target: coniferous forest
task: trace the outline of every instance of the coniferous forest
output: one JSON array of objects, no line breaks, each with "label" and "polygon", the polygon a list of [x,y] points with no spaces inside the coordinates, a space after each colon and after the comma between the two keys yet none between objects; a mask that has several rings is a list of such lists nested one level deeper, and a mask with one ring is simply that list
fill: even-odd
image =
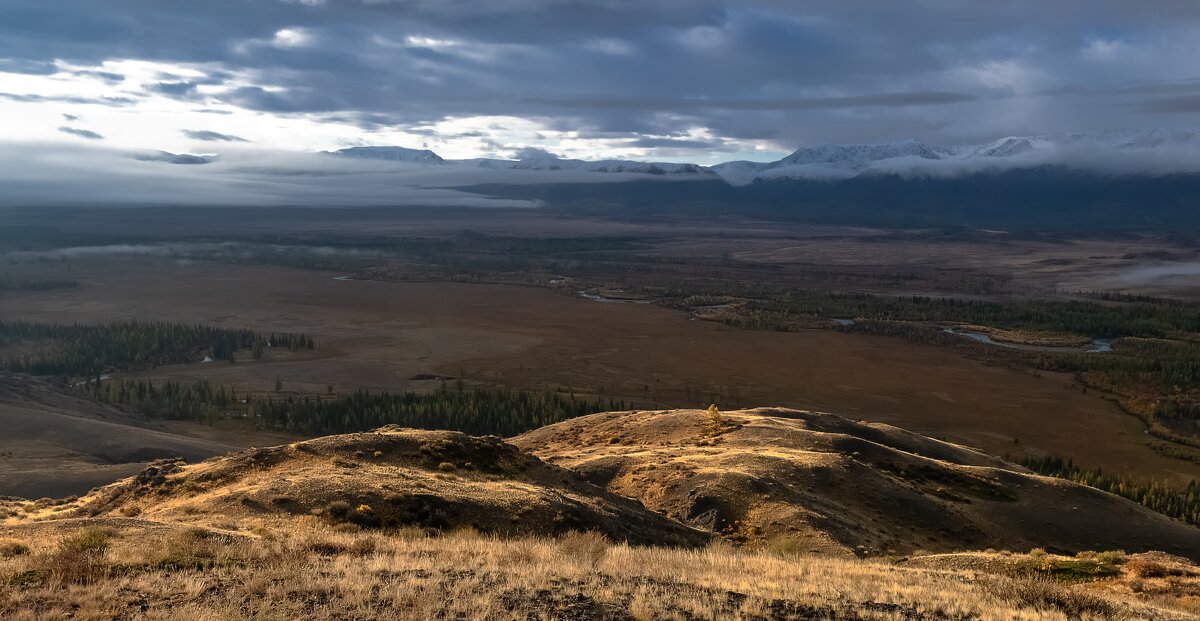
[{"label": "coniferous forest", "polygon": [[203,361],[206,357],[214,361],[234,361],[236,352],[243,349],[258,351],[264,343],[280,347],[314,349],[315,343],[305,335],[284,334],[260,335],[252,331],[168,322],[124,321],[103,324],[58,324],[0,320],[0,346],[9,351],[5,366],[10,372],[92,378],[111,371],[143,369],[161,365]]},{"label": "coniferous forest", "polygon": [[129,406],[152,417],[210,423],[222,418],[243,418],[263,428],[313,436],[358,432],[393,424],[411,428],[456,430],[475,435],[509,436],[586,414],[625,409],[625,402],[595,398],[589,399],[547,391],[539,392],[520,391],[504,388],[467,388],[460,382],[429,393],[372,393],[357,391],[348,396],[320,395],[305,396],[283,395],[256,395],[203,381],[187,384],[168,381],[156,384],[148,380],[115,380],[89,386],[86,391],[99,401]]}]

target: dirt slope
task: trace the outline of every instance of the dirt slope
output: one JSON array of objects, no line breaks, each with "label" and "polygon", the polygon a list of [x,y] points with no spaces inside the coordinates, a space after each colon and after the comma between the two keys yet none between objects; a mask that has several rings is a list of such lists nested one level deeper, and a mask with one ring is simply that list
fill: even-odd
[{"label": "dirt slope", "polygon": [[464,528],[505,535],[547,535],[598,530],[614,541],[671,545],[704,544],[710,536],[645,509],[640,502],[612,494],[559,467],[550,465],[494,437],[474,437],[456,432],[411,430],[391,427],[367,433],[332,436],[281,446],[248,450],[194,465],[163,461],[134,477],[96,490],[72,504],[50,509],[57,516],[136,516],[145,520],[180,523],[247,522],[316,515],[332,523],[348,522],[367,527],[413,526],[441,530]]},{"label": "dirt slope", "polygon": [[18,374],[0,374],[0,485],[0,494],[39,498],[46,496],[56,497],[83,493],[95,486],[137,473],[151,460],[167,457],[182,457],[189,460],[198,460],[232,451],[237,447],[222,443],[172,434],[137,415],[100,405],[68,394],[63,387],[45,380]]},{"label": "dirt slope", "polygon": [[1027,550],[1034,547],[1065,551],[1120,549],[1131,551],[1162,550],[1200,560],[1200,530],[1167,518],[1121,498],[1066,481],[1033,475],[1021,468],[971,450],[880,424],[858,423],[830,414],[784,409],[757,409],[723,413],[724,424],[718,432],[710,428],[703,411],[617,412],[587,416],[529,432],[511,440],[547,461],[573,470],[616,493],[640,499],[646,506],[687,523],[719,532],[734,539],[829,553],[873,555],[986,549]]}]

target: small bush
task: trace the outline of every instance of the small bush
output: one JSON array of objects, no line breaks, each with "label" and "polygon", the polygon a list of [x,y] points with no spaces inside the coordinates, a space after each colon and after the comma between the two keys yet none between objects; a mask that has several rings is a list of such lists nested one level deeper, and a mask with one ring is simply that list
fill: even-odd
[{"label": "small bush", "polygon": [[310,542],[306,547],[307,550],[315,554],[325,556],[336,556],[346,552],[346,547],[336,542],[325,540]]},{"label": "small bush", "polygon": [[10,558],[27,555],[30,551],[29,547],[19,542],[13,541],[0,541],[0,558]]},{"label": "small bush", "polygon": [[800,538],[790,535],[779,535],[768,540],[764,545],[765,550],[774,555],[783,558],[794,558],[806,553],[808,549]]},{"label": "small bush", "polygon": [[346,550],[354,555],[365,556],[373,554],[376,549],[376,542],[373,540],[365,537],[361,537],[354,540]]},{"label": "small bush", "polygon": [[375,513],[371,506],[367,504],[360,504],[353,512],[348,515],[348,519],[353,523],[366,527],[375,527],[379,526],[381,522],[379,517]]},{"label": "small bush", "polygon": [[347,518],[351,510],[351,504],[345,501],[333,501],[327,505],[325,511],[330,517],[341,520]]},{"label": "small bush", "polygon": [[1070,618],[1080,618],[1092,615],[1110,619],[1121,619],[1126,617],[1125,611],[1113,603],[1098,596],[1080,591],[1047,578],[1006,580],[985,584],[985,589],[998,598],[1017,606],[1049,611],[1056,611]]},{"label": "small bush", "polygon": [[585,532],[571,531],[562,536],[559,541],[559,548],[563,554],[581,564],[594,568],[602,561],[609,551],[611,544],[607,537],[597,531],[589,531]]},{"label": "small bush", "polygon": [[109,534],[99,529],[90,528],[61,538],[55,549],[48,553],[43,562],[53,578],[60,583],[91,584],[103,577],[107,570],[105,559],[108,548]]},{"label": "small bush", "polygon": [[1137,578],[1159,578],[1183,574],[1181,570],[1169,567],[1163,563],[1148,558],[1140,557],[1136,557],[1128,560],[1124,565],[1125,569],[1133,576]]},{"label": "small bush", "polygon": [[449,462],[442,462],[438,464],[438,470],[445,472],[454,472],[457,468],[453,463]]},{"label": "small bush", "polygon": [[217,563],[217,559],[223,555],[223,536],[201,528],[189,528],[173,535],[164,541],[162,549],[154,563],[157,567],[176,569],[198,569],[210,567]]},{"label": "small bush", "polygon": [[102,555],[106,553],[108,549],[110,535],[106,531],[96,528],[87,528],[77,533],[63,537],[59,542],[59,549],[63,550]]}]

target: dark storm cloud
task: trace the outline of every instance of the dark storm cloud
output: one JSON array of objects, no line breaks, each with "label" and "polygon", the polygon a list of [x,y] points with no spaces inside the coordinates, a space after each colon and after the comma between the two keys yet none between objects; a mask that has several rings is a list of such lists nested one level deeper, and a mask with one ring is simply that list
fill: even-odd
[{"label": "dark storm cloud", "polygon": [[192,140],[215,142],[249,142],[245,139],[238,136],[206,130],[183,130],[180,132]]},{"label": "dark storm cloud", "polygon": [[655,100],[649,99],[625,99],[598,97],[594,98],[551,100],[530,100],[534,103],[573,108],[633,110],[689,111],[713,109],[758,111],[890,107],[960,103],[976,99],[972,95],[960,93],[917,92],[913,93],[889,93],[836,97],[752,100],[706,99]]},{"label": "dark storm cloud", "polygon": [[105,138],[102,135],[93,131],[85,129],[64,126],[57,129],[60,132],[85,138],[92,140],[101,140]]},{"label": "dark storm cloud", "polygon": [[[59,0],[39,3],[0,0],[0,71],[55,73],[55,62],[94,68],[104,60],[133,59],[195,65],[209,77],[161,78],[154,95],[200,102],[213,100],[266,113],[341,119],[368,130],[429,125],[451,116],[506,115],[535,119],[548,128],[657,144],[652,136],[668,136],[701,126],[731,146],[740,140],[769,140],[784,148],[807,142],[891,140],[910,136],[941,143],[988,139],[1009,134],[1118,128],[1176,122],[1195,108],[1188,94],[1144,102],[1129,116],[1129,101],[1139,87],[1166,89],[1193,79],[1193,60],[1200,52],[1200,3],[1183,0],[1089,0],[982,2],[851,0],[833,3],[778,0],[603,0],[584,2],[561,0],[211,0],[178,4],[151,0]],[[203,94],[200,84],[226,82],[235,74],[238,87],[215,96]],[[661,142],[661,149],[687,148]]]},{"label": "dark storm cloud", "polygon": [[660,148],[669,148],[681,150],[696,150],[698,151],[719,149],[725,146],[723,141],[698,140],[674,138],[642,137],[631,141],[630,145],[634,147],[655,149]]},{"label": "dark storm cloud", "polygon": [[1139,107],[1142,111],[1154,113],[1179,114],[1193,114],[1200,113],[1200,94],[1184,96],[1161,98],[1141,103]]}]

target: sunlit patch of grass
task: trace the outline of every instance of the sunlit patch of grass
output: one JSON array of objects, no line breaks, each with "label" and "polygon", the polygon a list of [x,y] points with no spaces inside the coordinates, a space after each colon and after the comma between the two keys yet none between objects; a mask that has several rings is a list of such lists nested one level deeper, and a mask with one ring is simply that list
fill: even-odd
[{"label": "sunlit patch of grass", "polygon": [[[145,606],[142,618],[157,621],[208,618],[298,618],[326,620],[352,618],[481,618],[766,619],[803,618],[1012,620],[1017,619],[1113,618],[1184,619],[1187,615],[1131,600],[1124,602],[1090,588],[1058,579],[898,566],[891,563],[804,555],[781,543],[780,550],[753,550],[720,543],[697,549],[628,546],[593,532],[574,532],[558,538],[503,538],[464,528],[438,535],[419,529],[338,528],[321,515],[233,525],[245,535],[192,526],[126,526],[115,532],[83,528],[42,531],[30,539],[13,538],[31,551],[0,562],[0,618],[20,618],[32,605],[43,611],[89,611],[76,617],[111,618],[129,606]],[[1070,559],[1073,563],[1116,563],[1121,553],[1093,553]]]}]

